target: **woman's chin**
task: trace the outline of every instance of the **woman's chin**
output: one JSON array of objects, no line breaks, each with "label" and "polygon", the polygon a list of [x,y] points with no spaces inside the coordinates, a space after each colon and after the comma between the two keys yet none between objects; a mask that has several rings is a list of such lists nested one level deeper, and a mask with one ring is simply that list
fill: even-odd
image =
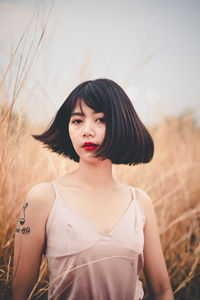
[{"label": "woman's chin", "polygon": [[79,161],[80,163],[83,162],[94,164],[103,162],[102,161],[102,159],[100,158],[93,157],[93,154],[92,153],[88,153],[88,155],[80,156],[80,161]]}]

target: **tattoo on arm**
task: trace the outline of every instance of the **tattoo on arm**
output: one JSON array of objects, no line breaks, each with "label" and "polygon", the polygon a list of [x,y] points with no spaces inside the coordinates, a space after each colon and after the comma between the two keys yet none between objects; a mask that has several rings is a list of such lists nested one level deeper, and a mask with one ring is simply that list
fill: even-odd
[{"label": "tattoo on arm", "polygon": [[25,227],[21,229],[21,233],[24,234],[29,234],[30,232],[30,227]]},{"label": "tattoo on arm", "polygon": [[22,210],[21,215],[19,219],[20,226],[21,224],[22,226],[25,222],[25,209],[27,208],[28,204],[28,202],[26,202],[23,207]]},{"label": "tattoo on arm", "polygon": [[26,227],[20,228],[21,225],[25,225],[24,224],[26,220],[25,219],[25,211],[28,206],[28,202],[26,202],[23,207],[22,210],[21,214],[19,218],[16,230],[16,233],[20,233],[21,232],[23,234],[29,234],[30,232],[30,227]]},{"label": "tattoo on arm", "polygon": [[29,234],[30,232],[30,227],[24,227],[20,229],[18,226],[16,229],[16,233],[20,233],[21,232],[23,234]]}]

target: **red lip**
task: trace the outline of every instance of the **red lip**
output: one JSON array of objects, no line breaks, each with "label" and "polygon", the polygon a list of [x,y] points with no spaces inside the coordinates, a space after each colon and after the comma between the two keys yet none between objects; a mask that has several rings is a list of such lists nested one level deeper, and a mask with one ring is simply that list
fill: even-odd
[{"label": "red lip", "polygon": [[81,146],[86,150],[95,150],[98,146],[98,145],[91,142],[86,142]]},{"label": "red lip", "polygon": [[98,145],[91,142],[86,142],[81,146],[84,147],[89,146],[93,146],[97,147]]}]

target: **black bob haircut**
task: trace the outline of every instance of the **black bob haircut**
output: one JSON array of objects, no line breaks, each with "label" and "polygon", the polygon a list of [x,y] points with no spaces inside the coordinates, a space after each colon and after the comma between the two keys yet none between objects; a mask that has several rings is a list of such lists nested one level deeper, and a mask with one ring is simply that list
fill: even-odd
[{"label": "black bob haircut", "polygon": [[134,165],[142,163],[147,163],[152,159],[154,151],[154,145],[152,137],[139,118],[129,98],[121,87],[113,81],[108,79],[97,79],[83,82],[74,89],[62,105],[51,122],[48,129],[40,135],[32,135],[35,139],[40,141],[46,145],[45,147],[57,153],[68,157],[76,162],[79,162],[79,157],[74,149],[69,135],[68,126],[72,112],[78,101],[81,110],[82,112],[81,99],[88,106],[96,112],[104,112],[106,129],[105,136],[103,141],[99,148],[93,152],[94,157],[102,159],[100,160],[110,159],[113,164],[123,164]]}]

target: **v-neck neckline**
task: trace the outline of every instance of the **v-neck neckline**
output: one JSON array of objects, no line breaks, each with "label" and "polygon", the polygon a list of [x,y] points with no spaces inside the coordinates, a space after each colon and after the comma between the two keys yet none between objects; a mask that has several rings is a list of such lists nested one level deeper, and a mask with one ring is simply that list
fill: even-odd
[{"label": "v-neck neckline", "polygon": [[106,236],[110,236],[119,226],[122,222],[129,211],[131,207],[132,206],[135,199],[134,198],[133,187],[131,186],[127,186],[130,188],[131,192],[132,199],[128,206],[122,215],[109,232],[105,232],[98,228],[98,226],[91,221],[78,211],[67,203],[67,202],[63,200],[58,191],[55,182],[53,182],[56,190],[56,197],[58,197],[71,211],[77,215],[87,223],[95,230],[100,233]]}]

